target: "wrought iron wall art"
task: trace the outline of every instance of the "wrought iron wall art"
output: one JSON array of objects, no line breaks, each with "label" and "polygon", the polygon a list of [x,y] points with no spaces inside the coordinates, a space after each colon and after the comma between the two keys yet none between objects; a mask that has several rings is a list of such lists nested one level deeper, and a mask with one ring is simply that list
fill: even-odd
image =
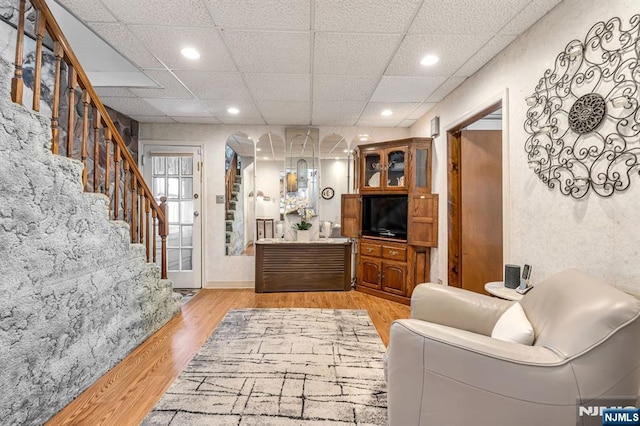
[{"label": "wrought iron wall art", "polygon": [[599,22],[590,29],[583,41],[572,40],[556,58],[554,68],[546,70],[531,96],[526,98],[528,109],[523,129],[529,134],[525,147],[529,164],[541,180],[551,188],[558,186],[561,193],[578,199],[584,197],[591,190],[602,197],[608,197],[629,187],[632,174],[638,173],[640,156],[640,14],[630,18],[630,28],[624,29],[620,19],[615,17],[606,22]]}]

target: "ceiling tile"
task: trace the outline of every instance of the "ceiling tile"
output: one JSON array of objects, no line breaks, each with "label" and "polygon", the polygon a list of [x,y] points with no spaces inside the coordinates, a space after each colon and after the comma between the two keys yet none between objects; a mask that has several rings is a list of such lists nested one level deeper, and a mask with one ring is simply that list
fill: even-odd
[{"label": "ceiling tile", "polygon": [[99,0],[54,0],[59,4],[63,6],[82,21],[87,22],[91,21],[96,22],[117,22],[117,20],[102,4]]},{"label": "ceiling tile", "polygon": [[160,23],[167,22],[177,26],[183,25],[206,26],[213,26],[213,21],[202,0],[101,0],[104,4],[121,22],[129,24],[149,24],[154,25]]},{"label": "ceiling tile", "polygon": [[445,1],[439,0],[426,0],[410,28],[409,33],[417,34],[492,34],[499,30],[514,17],[531,1],[529,0],[449,0]]},{"label": "ceiling tile", "polygon": [[308,125],[310,122],[310,110],[308,102],[290,101],[257,101],[257,105],[266,121],[270,125]]},{"label": "ceiling tile", "polygon": [[123,114],[130,116],[156,116],[163,115],[163,112],[151,105],[144,100],[139,98],[101,97],[103,104]]},{"label": "ceiling tile", "polygon": [[466,78],[460,77],[452,77],[448,79],[429,96],[426,100],[426,102],[437,102],[441,100],[463,82],[464,82]]},{"label": "ceiling tile", "polygon": [[251,95],[247,89],[239,73],[235,72],[220,72],[206,71],[184,70],[177,70],[174,74],[200,99],[233,99],[242,100],[251,99]]},{"label": "ceiling tile", "polygon": [[176,121],[170,117],[166,116],[162,115],[164,116],[131,116],[131,118],[139,122],[144,123],[176,123]]},{"label": "ceiling tile", "polygon": [[[448,76],[454,72],[481,48],[491,36],[469,35],[441,35],[437,36],[419,35],[408,35],[404,40],[393,60],[385,72],[385,75]],[[436,54],[441,60],[432,67],[425,67],[420,64],[422,57],[429,53]]]},{"label": "ceiling tile", "polygon": [[333,75],[314,75],[313,80],[313,99],[320,101],[367,101],[379,80],[378,77],[348,76]]},{"label": "ceiling tile", "polygon": [[516,38],[512,35],[503,35],[501,36],[495,36],[474,55],[460,68],[454,74],[455,77],[467,77],[473,74],[477,71],[507,46]]},{"label": "ceiling tile", "polygon": [[140,68],[161,68],[162,64],[155,58],[124,24],[118,23],[90,23],[89,27],[106,42],[115,47],[125,57]]},{"label": "ceiling tile", "polygon": [[252,117],[230,116],[226,116],[222,117],[216,116],[223,124],[231,124],[254,125],[264,125],[267,123],[260,117]]},{"label": "ceiling tile", "polygon": [[259,29],[282,30],[310,30],[310,5],[309,0],[304,1],[296,0],[259,0],[249,1],[227,0],[205,0],[216,25],[226,29]]},{"label": "ceiling tile", "polygon": [[194,99],[144,99],[150,104],[165,114],[178,119],[178,117],[187,117],[191,116],[196,117],[206,117],[211,115],[202,102]]},{"label": "ceiling tile", "polygon": [[368,120],[360,119],[356,124],[357,127],[395,127],[400,124],[403,120],[394,119],[382,120]]},{"label": "ceiling tile", "polygon": [[499,34],[504,35],[519,35],[525,31],[551,9],[561,2],[561,0],[533,0],[516,16],[506,25],[499,31]]},{"label": "ceiling tile", "polygon": [[326,125],[339,121],[350,126],[354,124],[358,119],[362,111],[366,104],[366,102],[346,102],[314,101],[313,106],[312,123],[316,125]]},{"label": "ceiling tile", "polygon": [[411,120],[417,120],[421,118],[423,116],[431,109],[437,104],[434,103],[424,103],[419,106],[412,112],[408,115],[407,115],[406,119]]},{"label": "ceiling tile", "polygon": [[227,45],[241,72],[269,73],[300,74],[308,73],[310,69],[310,37],[308,32],[273,32],[251,31],[224,31],[224,37]]},{"label": "ceiling tile", "polygon": [[397,126],[398,127],[407,128],[405,127],[410,127],[418,121],[414,119],[410,119],[412,120],[404,120],[400,122]]},{"label": "ceiling tile", "polygon": [[383,76],[371,98],[372,102],[421,102],[446,80],[446,77],[420,77],[398,76]]},{"label": "ceiling tile", "polygon": [[[212,28],[192,27],[178,27],[129,25],[130,30],[142,41],[149,51],[171,69],[176,70],[188,69],[222,71],[237,71],[235,66],[217,30]],[[193,47],[198,50],[201,55],[199,60],[189,60],[181,55],[180,50],[187,46]]]},{"label": "ceiling tile", "polygon": [[[229,100],[219,99],[217,100],[203,100],[202,103],[213,115],[222,119],[226,117],[233,118],[241,118],[245,117],[252,118],[260,118],[260,112],[251,100],[237,101],[239,100]],[[240,112],[236,115],[232,115],[226,111],[231,107],[239,108]]]},{"label": "ceiling tile", "polygon": [[120,87],[94,87],[94,91],[95,90],[99,97],[137,97],[131,90],[126,88]]},{"label": "ceiling tile", "polygon": [[310,101],[310,74],[245,74],[245,79],[251,93],[256,100],[272,100],[295,101]]},{"label": "ceiling tile", "polygon": [[384,71],[392,55],[401,39],[401,35],[326,33],[316,33],[314,52],[314,72],[318,74],[341,75],[381,76]]},{"label": "ceiling tile", "polygon": [[197,124],[222,124],[221,121],[214,117],[192,116],[179,116],[174,118],[178,123]]},{"label": "ceiling tile", "polygon": [[170,71],[148,70],[144,73],[159,84],[162,88],[134,88],[130,90],[138,96],[144,98],[193,98],[193,96],[176,78]]},{"label": "ceiling tile", "polygon": [[[415,110],[420,104],[416,102],[414,103],[403,103],[395,102],[397,103],[381,102],[369,102],[364,111],[361,118],[363,120],[370,120],[396,122],[405,118]],[[386,117],[381,116],[381,111],[388,109],[392,111],[393,115]]]},{"label": "ceiling tile", "polygon": [[338,32],[390,33],[398,33],[405,32],[409,26],[421,0],[315,0],[315,31]]}]

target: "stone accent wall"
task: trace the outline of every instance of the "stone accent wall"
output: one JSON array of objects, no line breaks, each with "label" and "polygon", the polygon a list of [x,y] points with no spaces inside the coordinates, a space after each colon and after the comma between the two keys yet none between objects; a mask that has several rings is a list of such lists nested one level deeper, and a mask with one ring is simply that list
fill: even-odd
[{"label": "stone accent wall", "polygon": [[173,294],[171,281],[159,279],[159,267],[147,263],[143,245],[129,244],[129,225],[123,222],[108,220],[108,199],[102,194],[83,193],[81,186],[82,163],[50,154],[50,120],[11,102],[9,91],[12,66],[0,59],[0,295],[0,399],[0,418],[3,424],[42,424],[71,401],[176,314],[181,307]]}]

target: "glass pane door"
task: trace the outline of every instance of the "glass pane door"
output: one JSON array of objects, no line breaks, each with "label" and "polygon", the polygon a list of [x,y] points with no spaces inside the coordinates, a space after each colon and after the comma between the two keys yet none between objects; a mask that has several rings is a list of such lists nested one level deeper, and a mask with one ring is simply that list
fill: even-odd
[{"label": "glass pane door", "polygon": [[363,182],[365,187],[369,187],[374,188],[381,186],[381,175],[383,168],[381,161],[381,155],[378,153],[364,153],[364,159]]},{"label": "glass pane door", "polygon": [[[200,204],[199,191],[200,185],[197,149],[186,147],[175,147],[176,152],[172,152],[167,148],[153,147],[145,147],[145,171],[151,183],[151,189],[158,204],[161,197],[167,197],[167,206],[169,229],[169,234],[166,238],[169,279],[173,280],[175,288],[199,288],[201,284],[199,234],[199,208]],[[161,243],[160,236],[157,235],[157,256],[160,257]]]},{"label": "glass pane door", "polygon": [[405,157],[406,151],[403,149],[394,149],[387,151],[387,187],[405,187]]}]

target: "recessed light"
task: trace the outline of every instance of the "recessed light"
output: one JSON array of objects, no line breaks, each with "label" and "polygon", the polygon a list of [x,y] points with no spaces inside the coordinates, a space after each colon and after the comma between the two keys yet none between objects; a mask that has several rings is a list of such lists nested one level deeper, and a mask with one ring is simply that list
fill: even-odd
[{"label": "recessed light", "polygon": [[435,64],[439,61],[439,57],[433,54],[429,54],[425,56],[424,56],[420,62],[422,66],[431,66]]},{"label": "recessed light", "polygon": [[387,117],[392,115],[393,114],[392,110],[386,109],[381,112],[381,115]]},{"label": "recessed light", "polygon": [[238,114],[240,112],[238,108],[234,107],[231,107],[227,109],[227,112],[231,114]]},{"label": "recessed light", "polygon": [[345,153],[347,153],[350,152],[346,149],[342,151]]},{"label": "recessed light", "polygon": [[256,148],[256,151],[259,152],[261,151],[261,148]]},{"label": "recessed light", "polygon": [[269,157],[266,156],[262,158],[265,160],[269,160]]},{"label": "recessed light", "polygon": [[367,134],[363,134],[359,135],[359,140],[362,141],[367,141],[369,137],[369,135]]},{"label": "recessed light", "polygon": [[184,56],[189,59],[195,60],[200,58],[200,53],[195,49],[191,47],[186,47],[181,50],[181,54]]}]

